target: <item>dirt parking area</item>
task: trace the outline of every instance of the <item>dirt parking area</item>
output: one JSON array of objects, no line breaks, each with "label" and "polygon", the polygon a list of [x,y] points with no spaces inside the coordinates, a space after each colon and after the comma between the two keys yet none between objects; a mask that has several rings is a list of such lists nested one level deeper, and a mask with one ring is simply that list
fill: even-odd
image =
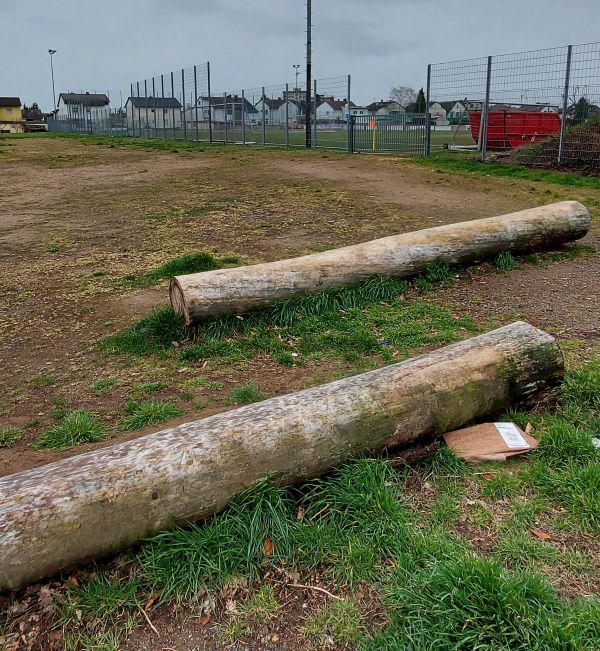
[{"label": "dirt parking area", "polygon": [[[214,367],[220,389],[205,389],[191,397],[182,384],[190,372],[167,360],[141,359],[102,354],[95,343],[100,337],[119,331],[154,308],[167,305],[166,281],[140,290],[121,282],[130,275],[142,274],[181,254],[208,251],[221,256],[236,256],[242,263],[273,260],[440,224],[495,215],[566,198],[590,202],[596,217],[586,243],[598,249],[598,191],[511,179],[463,177],[397,159],[285,151],[226,148],[163,151],[73,139],[38,137],[0,141],[0,164],[4,181],[0,205],[0,352],[4,370],[0,382],[0,411],[3,427],[18,427],[24,434],[12,448],[0,448],[0,473],[5,474],[46,462],[74,451],[41,451],[31,446],[41,431],[53,425],[65,410],[88,409],[110,424],[110,442],[129,436],[118,429],[123,406],[141,382],[161,382],[160,396],[179,403],[187,419],[226,408],[229,389],[240,382],[256,379],[267,396],[302,388],[348,366],[334,360],[287,369],[267,358],[225,369]],[[590,254],[576,259],[527,265],[510,274],[464,272],[459,282],[438,294],[455,312],[474,315],[482,322],[502,323],[516,318],[526,319],[588,349],[598,341],[599,256]],[[111,390],[100,389],[104,380]]]}]

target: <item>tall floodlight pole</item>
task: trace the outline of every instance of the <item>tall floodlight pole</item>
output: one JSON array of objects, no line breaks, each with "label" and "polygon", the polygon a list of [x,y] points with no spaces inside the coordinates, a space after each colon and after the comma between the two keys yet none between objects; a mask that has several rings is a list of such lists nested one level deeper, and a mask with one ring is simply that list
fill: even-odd
[{"label": "tall floodlight pole", "polygon": [[299,70],[301,66],[300,64],[293,64],[292,66],[295,70],[295,90],[299,89],[298,88],[298,84]]},{"label": "tall floodlight pole", "polygon": [[311,129],[311,114],[312,108],[311,97],[312,75],[312,57],[311,46],[312,48],[311,29],[312,13],[311,0],[306,0],[306,30],[307,34],[306,49],[306,121],[305,140],[306,148],[311,148],[312,144]]},{"label": "tall floodlight pole", "polygon": [[53,63],[53,55],[58,51],[53,49],[49,49],[48,52],[50,56],[51,70],[52,87],[53,93],[53,112],[56,108],[55,84],[54,78]]}]

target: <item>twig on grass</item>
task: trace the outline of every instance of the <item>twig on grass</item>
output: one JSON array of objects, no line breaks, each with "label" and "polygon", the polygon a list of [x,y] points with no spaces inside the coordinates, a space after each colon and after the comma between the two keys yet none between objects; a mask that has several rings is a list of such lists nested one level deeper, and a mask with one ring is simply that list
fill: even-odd
[{"label": "twig on grass", "polygon": [[316,586],[301,584],[289,583],[291,584],[287,584],[288,587],[292,587],[297,588],[313,590],[321,592],[336,600],[343,600],[343,598],[339,596],[335,595],[323,588]]}]

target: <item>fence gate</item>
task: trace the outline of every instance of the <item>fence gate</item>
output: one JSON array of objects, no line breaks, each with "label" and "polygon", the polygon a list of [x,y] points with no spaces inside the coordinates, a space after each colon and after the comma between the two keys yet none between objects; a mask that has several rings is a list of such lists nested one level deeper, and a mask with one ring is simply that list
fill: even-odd
[{"label": "fence gate", "polygon": [[379,116],[371,115],[351,117],[351,127],[350,150],[354,152],[407,154],[420,156],[426,154],[426,124],[425,115],[406,113],[390,116]]}]

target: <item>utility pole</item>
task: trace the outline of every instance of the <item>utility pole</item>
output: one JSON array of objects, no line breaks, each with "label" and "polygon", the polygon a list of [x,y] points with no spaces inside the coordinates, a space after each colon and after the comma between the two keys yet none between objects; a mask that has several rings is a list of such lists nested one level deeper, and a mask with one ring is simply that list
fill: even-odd
[{"label": "utility pole", "polygon": [[307,10],[306,19],[306,30],[307,34],[306,49],[306,121],[305,140],[306,148],[311,148],[312,144],[311,125],[311,116],[312,108],[311,97],[312,75],[312,54],[311,49],[312,45],[311,30],[312,13],[311,0],[306,0],[306,6]]},{"label": "utility pole", "polygon": [[48,52],[50,56],[51,70],[51,74],[53,94],[53,112],[56,108],[55,84],[54,80],[53,61],[53,55],[58,51],[53,49],[49,49]]}]

